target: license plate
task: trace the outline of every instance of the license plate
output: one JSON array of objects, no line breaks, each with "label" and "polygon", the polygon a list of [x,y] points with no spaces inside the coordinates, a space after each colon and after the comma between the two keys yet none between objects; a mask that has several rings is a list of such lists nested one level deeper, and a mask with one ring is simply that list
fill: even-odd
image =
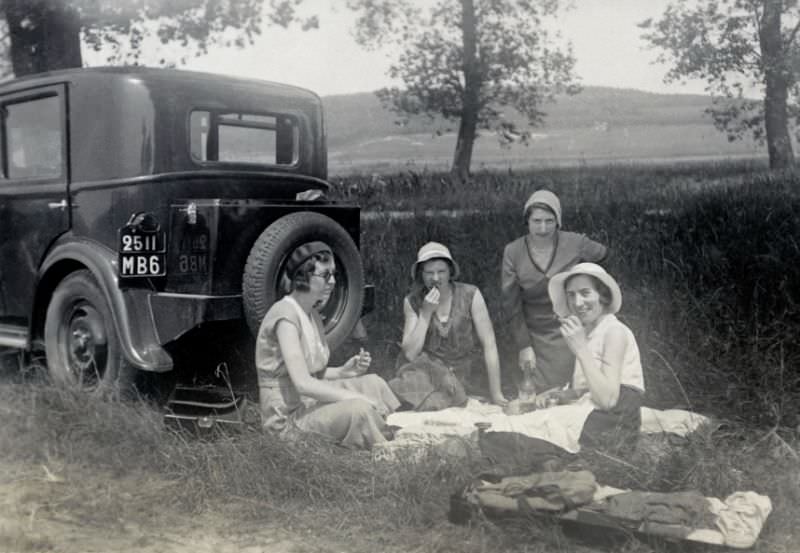
[{"label": "license plate", "polygon": [[208,272],[208,256],[204,253],[199,253],[197,254],[180,254],[178,257],[177,272],[181,274],[202,274]]},{"label": "license plate", "polygon": [[119,234],[119,275],[124,278],[137,277],[157,277],[166,275],[166,254],[164,233],[159,231],[147,232],[128,227],[122,227]]},{"label": "license plate", "polygon": [[177,256],[172,269],[176,275],[201,275],[209,272],[209,246],[210,244],[208,228],[198,225],[187,229],[183,229],[183,234],[180,236]]}]

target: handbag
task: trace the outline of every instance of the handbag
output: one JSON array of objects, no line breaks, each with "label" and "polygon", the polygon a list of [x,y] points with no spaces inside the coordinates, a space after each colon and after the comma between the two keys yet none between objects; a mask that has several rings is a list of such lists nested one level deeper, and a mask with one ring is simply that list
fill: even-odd
[{"label": "handbag", "polygon": [[425,353],[421,353],[414,361],[407,362],[398,368],[396,376],[388,382],[389,386],[398,398],[407,403],[416,411],[431,411],[444,409],[450,407],[465,405],[468,399],[464,386],[455,375],[451,367],[447,366],[440,360],[432,357]]}]

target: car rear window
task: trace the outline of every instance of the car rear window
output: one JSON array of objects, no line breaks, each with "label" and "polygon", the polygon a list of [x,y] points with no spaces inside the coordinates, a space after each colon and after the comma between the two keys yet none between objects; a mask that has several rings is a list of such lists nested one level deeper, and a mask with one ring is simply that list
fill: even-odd
[{"label": "car rear window", "polygon": [[238,164],[253,164],[277,166],[290,166],[298,163],[299,149],[299,129],[297,119],[291,116],[276,114],[256,114],[197,110],[190,113],[190,143],[191,155],[196,161]]},{"label": "car rear window", "polygon": [[3,105],[4,122],[6,174],[8,178],[47,178],[60,176],[63,164],[62,155],[61,102],[58,96],[46,96]]}]

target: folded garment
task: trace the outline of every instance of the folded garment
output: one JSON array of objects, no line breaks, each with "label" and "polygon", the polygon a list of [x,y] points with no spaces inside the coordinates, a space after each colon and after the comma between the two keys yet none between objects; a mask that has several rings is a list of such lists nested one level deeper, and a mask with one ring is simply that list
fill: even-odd
[{"label": "folded garment", "polygon": [[772,506],[770,498],[752,491],[742,491],[731,494],[723,502],[713,497],[710,501],[710,510],[716,514],[716,527],[723,535],[726,546],[740,548],[748,548],[753,546],[768,516],[771,512]]},{"label": "folded garment", "polygon": [[[461,493],[461,497],[474,508],[489,509],[486,514],[501,512],[524,513],[531,511],[557,512],[560,518],[586,524],[618,529],[622,528],[650,535],[688,540],[737,548],[749,548],[754,545],[772,509],[771,498],[752,491],[736,491],[723,501],[692,491],[662,493],[625,490],[598,485],[589,471],[563,472],[557,473],[533,473],[525,476],[507,477],[493,483],[477,479]],[[570,509],[563,498],[576,502],[576,508]],[[589,489],[594,489],[592,497],[587,496]]]},{"label": "folded garment", "polygon": [[[592,501],[597,485],[594,475],[589,471],[567,471],[532,473],[525,476],[511,476],[502,478],[497,483],[483,482],[475,487],[478,503],[485,505],[487,498],[490,504],[498,504],[498,495],[523,501],[527,508],[538,510],[561,511],[575,508],[588,503]],[[510,504],[504,501],[503,505]]]},{"label": "folded garment", "polygon": [[477,441],[482,457],[491,467],[490,473],[500,476],[524,474],[535,472],[563,470],[567,465],[576,461],[576,456],[550,442],[515,432],[479,432]]},{"label": "folded garment", "polygon": [[698,492],[692,491],[665,493],[638,491],[631,491],[609,496],[604,502],[592,504],[592,508],[615,518],[633,523],[655,523],[669,525],[679,525],[686,528],[687,532],[693,529],[713,527],[714,517],[710,510],[706,498]]}]

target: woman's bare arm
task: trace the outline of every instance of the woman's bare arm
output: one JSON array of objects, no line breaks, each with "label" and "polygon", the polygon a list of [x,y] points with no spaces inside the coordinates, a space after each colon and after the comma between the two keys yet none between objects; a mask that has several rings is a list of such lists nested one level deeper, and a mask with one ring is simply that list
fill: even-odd
[{"label": "woman's bare arm", "polygon": [[373,404],[369,398],[359,393],[339,388],[319,379],[313,377],[310,373],[306,363],[298,330],[293,324],[285,320],[280,320],[276,326],[276,332],[282,356],[290,378],[301,396],[307,396],[322,402],[333,402],[354,399],[363,399]]},{"label": "woman's bare arm", "polygon": [[497,404],[505,404],[506,400],[502,393],[499,358],[494,330],[485,301],[479,289],[475,291],[471,307],[471,313],[477,336],[482,346],[488,378],[491,400]]}]

